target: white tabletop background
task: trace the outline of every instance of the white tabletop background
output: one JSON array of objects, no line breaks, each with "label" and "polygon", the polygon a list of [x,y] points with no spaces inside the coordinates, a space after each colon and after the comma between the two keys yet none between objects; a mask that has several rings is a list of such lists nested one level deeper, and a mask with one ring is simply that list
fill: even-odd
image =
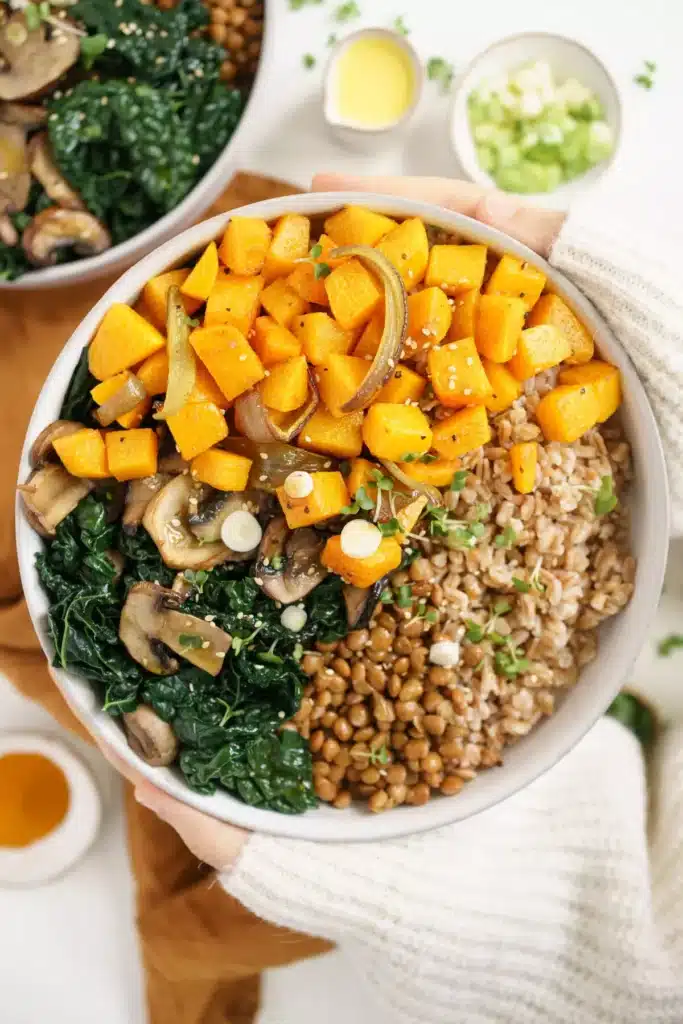
[{"label": "white tabletop background", "polygon": [[[411,40],[423,57],[442,56],[460,70],[486,45],[505,35],[527,31],[554,31],[575,37],[593,49],[608,66],[620,87],[624,109],[623,142],[614,168],[587,199],[627,218],[632,209],[669,233],[683,234],[681,171],[683,159],[680,107],[683,96],[683,4],[676,0],[524,0],[523,4],[492,0],[484,5],[444,0],[358,0],[363,16],[346,26],[335,26],[332,16],[337,0],[291,12],[287,0],[267,0],[274,40],[257,107],[251,111],[243,168],[281,177],[305,188],[316,169],[358,173],[457,174],[448,137],[448,115],[453,96],[442,96],[436,84],[428,82],[410,133],[401,147],[362,157],[341,149],[327,133],[321,115],[321,85],[328,34],[368,25],[389,25],[401,14],[411,30]],[[11,1024],[146,1024],[135,929],[132,881],[128,865],[119,783],[94,753],[77,746],[96,768],[105,799],[105,823],[95,847],[71,874],[38,890],[0,890],[0,1022]],[[268,975],[260,1024],[368,1024],[382,1021],[344,970],[340,953]],[[683,717],[682,654],[664,661],[655,656],[655,639],[680,628],[683,596],[683,547],[673,545],[669,579],[651,642],[634,671],[633,681],[654,698],[667,716]],[[59,730],[40,708],[23,701],[0,677],[0,728]],[[645,59],[658,62],[654,88],[648,92],[631,83]],[[319,59],[313,71],[304,70],[301,55],[310,52]]]}]

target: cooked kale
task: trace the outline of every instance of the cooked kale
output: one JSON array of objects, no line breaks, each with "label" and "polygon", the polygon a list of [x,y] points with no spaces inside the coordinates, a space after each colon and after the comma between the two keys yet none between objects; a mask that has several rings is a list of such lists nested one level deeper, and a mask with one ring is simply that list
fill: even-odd
[{"label": "cooked kale", "polygon": [[71,378],[60,412],[60,418],[88,424],[96,404],[91,395],[91,389],[95,387],[98,382],[90,372],[88,362],[88,348],[84,347],[74,372]]},{"label": "cooked kale", "polygon": [[[308,620],[302,633],[293,634],[280,624],[281,609],[263,594],[250,575],[249,565],[233,563],[212,569],[191,592],[183,608],[195,616],[213,615],[217,624],[232,634],[234,647],[216,679],[185,661],[173,676],[154,676],[131,659],[118,637],[120,613],[128,588],[142,580],[155,580],[168,587],[175,574],[164,565],[153,542],[143,529],[130,537],[113,518],[116,494],[103,490],[87,497],[58,527],[56,537],[36,559],[40,579],[50,598],[49,629],[56,650],[55,664],[82,674],[101,692],[103,708],[116,717],[145,701],[173,726],[181,746],[179,767],[191,787],[208,794],[220,785],[249,804],[295,814],[315,805],[308,744],[295,732],[281,728],[298,710],[304,681],[294,650],[316,639],[335,640],[347,631],[340,581],[330,576],[306,600]],[[107,552],[115,550],[125,556],[125,570],[118,580]],[[73,379],[71,401],[76,409],[83,396]]]}]

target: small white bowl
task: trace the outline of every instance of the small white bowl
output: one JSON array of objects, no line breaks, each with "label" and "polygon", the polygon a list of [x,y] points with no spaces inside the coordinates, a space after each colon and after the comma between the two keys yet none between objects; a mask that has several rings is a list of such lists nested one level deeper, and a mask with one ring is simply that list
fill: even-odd
[{"label": "small white bowl", "polygon": [[549,63],[558,82],[574,77],[594,92],[603,105],[605,120],[613,132],[614,146],[609,158],[592,168],[583,175],[566,183],[549,193],[526,194],[520,198],[536,204],[563,209],[567,207],[573,196],[597,182],[614,162],[621,136],[621,102],[616,84],[611,74],[595,54],[582,44],[568,37],[547,33],[529,33],[508,37],[493,44],[473,59],[463,73],[458,77],[450,124],[451,141],[457,160],[469,178],[484,187],[496,188],[495,180],[479,165],[469,121],[468,108],[468,97],[484,81],[507,74],[523,65],[543,59]]},{"label": "small white bowl", "polygon": [[[341,812],[324,804],[302,815],[286,815],[245,805],[222,790],[209,797],[192,791],[175,769],[150,767],[133,753],[118,722],[100,710],[100,699],[84,677],[53,667],[54,678],[72,708],[95,736],[111,746],[116,755],[170,795],[210,815],[254,831],[300,839],[341,842],[376,840],[417,833],[465,819],[495,804],[529,784],[568,753],[606,709],[625,681],[648,635],[661,592],[667,560],[669,531],[669,493],[663,452],[657,426],[644,389],[624,349],[590,303],[571,282],[530,249],[501,232],[455,212],[410,199],[356,192],[301,194],[257,203],[203,222],[172,239],[128,271],[104,295],[71,336],[54,365],[40,393],[28,429],[19,469],[19,483],[29,476],[29,450],[38,433],[57,418],[68,383],[82,353],[106,311],[115,303],[134,303],[148,278],[180,265],[222,233],[233,214],[273,220],[289,212],[320,218],[348,204],[363,205],[394,218],[418,217],[467,241],[486,245],[499,254],[507,252],[540,268],[547,276],[550,287],[572,307],[594,336],[599,353],[621,370],[623,390],[622,421],[632,449],[635,479],[631,500],[632,550],[638,562],[634,595],[624,611],[601,626],[599,654],[569,692],[559,695],[555,713],[507,751],[502,766],[484,771],[454,798],[438,797],[419,807],[403,806],[376,816],[357,804]],[[18,556],[23,588],[32,622],[48,659],[53,660],[54,652],[47,625],[48,601],[35,571],[35,558],[44,544],[26,520],[21,503],[17,500],[16,519]]]},{"label": "small white bowl", "polygon": [[28,846],[19,848],[0,847],[0,886],[31,886],[47,882],[65,873],[86,853],[97,836],[101,818],[101,801],[99,791],[89,768],[68,746],[56,737],[38,734],[11,732],[0,735],[0,758],[9,754],[39,754],[50,760],[64,773],[69,789],[69,805],[64,819],[52,832]]},{"label": "small white bowl", "polygon": [[[415,49],[405,37],[399,33],[383,28],[367,28],[354,32],[340,40],[331,51],[325,74],[323,111],[326,122],[340,142],[352,149],[375,154],[381,146],[393,144],[403,134],[419,103],[424,83],[424,72],[421,61]],[[340,59],[349,47],[364,38],[389,39],[405,53],[411,66],[414,78],[414,95],[412,101],[403,114],[393,122],[385,126],[373,128],[343,119],[340,115],[336,105],[335,86],[336,73]]]}]

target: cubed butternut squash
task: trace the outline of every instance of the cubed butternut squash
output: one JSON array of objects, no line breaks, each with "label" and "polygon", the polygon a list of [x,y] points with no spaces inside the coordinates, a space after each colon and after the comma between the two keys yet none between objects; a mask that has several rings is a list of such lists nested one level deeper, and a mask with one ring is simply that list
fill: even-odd
[{"label": "cubed butternut squash", "polygon": [[425,414],[414,406],[397,405],[386,403],[375,403],[368,410],[363,426],[363,439],[371,453],[378,458],[401,462],[407,453],[425,454],[432,447],[432,430]]},{"label": "cubed butternut squash", "polygon": [[559,384],[581,384],[590,386],[594,389],[599,405],[598,423],[602,423],[614,414],[621,404],[621,375],[617,367],[602,361],[594,360],[583,365],[570,367],[561,371],[559,375]]},{"label": "cubed butternut squash", "polygon": [[425,226],[421,218],[409,218],[392,230],[375,247],[386,256],[399,272],[407,288],[413,288],[423,281],[429,258],[429,243]]},{"label": "cubed butternut squash", "polygon": [[316,370],[317,379],[320,396],[328,410],[336,417],[343,416],[342,406],[355,395],[368,372],[370,366],[366,360],[354,356],[333,354],[323,363],[318,366]]},{"label": "cubed butternut squash", "polygon": [[325,286],[333,316],[344,330],[352,330],[367,322],[383,301],[383,290],[377,279],[358,259],[352,258],[333,270],[325,280]]},{"label": "cubed butternut squash", "polygon": [[292,331],[302,344],[304,353],[309,362],[316,366],[323,363],[333,354],[348,354],[354,344],[354,336],[352,332],[343,330],[337,322],[325,312],[315,312],[298,317],[293,321],[291,327]]},{"label": "cubed butternut squash", "polygon": [[439,287],[429,287],[408,296],[408,323],[405,358],[412,358],[425,348],[440,343],[448,333],[452,318],[452,308],[446,295]]},{"label": "cubed butternut squash", "polygon": [[220,409],[224,411],[229,407],[230,403],[223,394],[218,385],[202,363],[197,358],[196,363],[195,383],[191,392],[188,398],[188,403],[197,402],[211,402],[217,405]]},{"label": "cubed butternut squash", "polygon": [[88,354],[89,369],[96,379],[102,381],[125,369],[132,367],[166,346],[166,339],[159,331],[131,308],[124,304],[114,304],[106,312],[89,347]]},{"label": "cubed butternut squash", "polygon": [[427,287],[434,286],[440,288],[449,295],[456,295],[474,289],[481,288],[486,268],[487,252],[486,246],[477,244],[467,245],[444,244],[431,246],[425,280]]},{"label": "cubed butternut squash", "polygon": [[428,462],[415,461],[399,463],[399,468],[413,480],[440,488],[448,487],[451,483],[455,474],[460,467],[460,460],[438,459]]},{"label": "cubed butternut squash", "polygon": [[112,475],[108,464],[106,446],[101,432],[95,429],[85,428],[71,434],[56,438],[54,442],[54,449],[68,472],[74,477],[94,479],[104,479]]},{"label": "cubed butternut squash", "polygon": [[[124,386],[132,375],[130,371],[125,370],[102,382],[90,391],[94,401],[100,406],[114,395]],[[145,397],[133,409],[117,418],[117,422],[124,428],[138,427],[151,408],[151,397]]]},{"label": "cubed butternut squash", "polygon": [[348,490],[352,500],[360,488],[363,487],[370,498],[375,499],[377,489],[374,475],[379,468],[375,463],[363,458],[355,458],[351,460],[349,474],[346,480]]},{"label": "cubed butternut squash", "polygon": [[600,412],[600,407],[594,388],[588,384],[559,385],[546,394],[538,403],[535,414],[538,423],[547,440],[565,443],[571,443],[577,440],[597,423]]},{"label": "cubed butternut squash", "polygon": [[517,298],[523,301],[526,313],[532,308],[541,295],[546,283],[546,275],[540,270],[528,262],[511,255],[505,254],[500,259],[486,285],[485,290],[486,294],[495,295],[501,295]]},{"label": "cubed butternut squash", "polygon": [[363,445],[362,427],[365,414],[361,411],[355,412],[339,417],[334,417],[325,407],[319,406],[298,436],[297,445],[308,450],[330,455],[341,459],[345,459],[360,455]]},{"label": "cubed butternut squash", "polygon": [[462,409],[446,419],[435,424],[433,434],[433,446],[444,459],[454,459],[473,451],[491,441],[491,433],[486,409],[482,404]]},{"label": "cubed butternut squash", "polygon": [[106,451],[110,475],[120,482],[132,480],[154,475],[157,471],[158,438],[154,430],[147,428],[116,431],[108,431],[105,435]]},{"label": "cubed butternut squash", "polygon": [[[189,276],[189,271],[185,268],[168,271],[149,280],[145,285],[142,292],[142,299],[154,325],[165,332],[167,317],[167,298],[169,290],[173,285],[181,289]],[[191,316],[199,309],[203,301],[183,294],[182,299],[185,310]]]},{"label": "cubed butternut squash", "polygon": [[191,473],[194,479],[222,491],[242,491],[246,489],[253,461],[244,456],[212,447],[194,458],[191,464]]},{"label": "cubed butternut squash", "polygon": [[521,299],[497,294],[481,296],[477,312],[475,338],[476,346],[481,355],[494,362],[507,363],[515,353],[525,320],[525,305]]},{"label": "cubed butternut squash", "polygon": [[340,472],[312,472],[313,490],[305,499],[290,499],[283,486],[277,488],[276,492],[288,525],[292,529],[308,526],[324,521],[340,514],[341,510],[350,503],[349,493],[344,478]]},{"label": "cubed butternut squash", "polygon": [[262,400],[267,407],[285,413],[298,409],[305,403],[309,390],[308,365],[306,359],[303,355],[299,355],[271,367],[267,375],[261,382],[259,386]]},{"label": "cubed butternut squash", "polygon": [[263,307],[277,323],[284,327],[288,328],[293,322],[297,318],[308,312],[309,304],[282,278],[275,278],[263,291],[261,295],[261,303]]},{"label": "cubed butternut squash", "polygon": [[262,271],[271,242],[272,232],[266,221],[260,218],[233,216],[224,233],[218,253],[222,262],[236,275],[245,276],[258,274]]},{"label": "cubed butternut squash", "polygon": [[292,272],[287,278],[287,283],[307,302],[322,306],[329,306],[329,301],[325,287],[325,278],[320,272],[320,266],[324,264],[332,269],[342,263],[343,259],[334,260],[330,255],[331,250],[336,248],[336,243],[323,233],[316,244],[320,246],[320,254],[316,257],[304,261],[297,264]]},{"label": "cubed butternut squash", "polygon": [[278,220],[273,231],[272,239],[265,259],[264,272],[267,281],[271,281],[275,278],[288,275],[295,269],[297,260],[305,258],[308,254],[310,246],[310,223],[307,217],[297,214],[288,214]]},{"label": "cubed butternut squash", "polygon": [[512,374],[523,382],[539,373],[558,365],[571,354],[571,344],[558,328],[549,325],[525,329],[521,332],[515,354],[507,365]]},{"label": "cubed butternut squash", "polygon": [[[166,351],[160,351],[139,366],[135,373],[143,383],[149,395],[153,396],[166,393],[168,378],[168,356]],[[197,359],[195,363],[195,383],[187,401],[192,402],[210,401],[214,403],[224,410],[229,406],[228,401],[201,361]]]},{"label": "cubed butternut squash", "polygon": [[186,298],[193,299],[201,303],[205,303],[215,284],[219,270],[219,262],[217,245],[213,240],[207,247],[180,287],[181,294]]},{"label": "cubed butternut squash", "polygon": [[353,558],[345,554],[342,549],[340,535],[329,538],[323,551],[321,560],[324,566],[342,578],[346,583],[363,589],[371,587],[386,575],[399,567],[402,557],[401,546],[394,537],[383,537],[376,552],[364,558]]},{"label": "cubed butternut squash", "polygon": [[373,247],[396,226],[396,222],[390,218],[360,206],[348,206],[327,218],[324,225],[326,234],[331,237],[338,246],[364,245]]},{"label": "cubed butternut squash", "polygon": [[226,324],[234,326],[246,336],[252,328],[259,311],[263,287],[263,278],[259,275],[251,277],[241,276],[220,271],[206,304],[203,327],[211,327]]},{"label": "cubed butternut squash", "polygon": [[449,340],[457,341],[463,338],[475,336],[476,328],[476,320],[480,297],[480,291],[474,288],[452,297],[452,318],[448,336]]},{"label": "cubed butternut squash", "polygon": [[428,370],[434,391],[442,404],[451,407],[483,403],[491,392],[491,386],[485,372],[473,338],[466,338],[456,342],[448,342],[444,345],[431,349],[428,355]]},{"label": "cubed butternut squash", "polygon": [[235,326],[223,325],[193,330],[190,336],[190,344],[227,400],[231,401],[264,378],[265,370],[259,358],[240,331]]},{"label": "cubed butternut squash", "polygon": [[134,311],[149,323],[154,325],[154,321],[151,312],[148,307],[146,302],[142,296],[140,296],[133,306]]},{"label": "cubed butternut squash", "polygon": [[564,360],[571,364],[581,364],[586,363],[592,359],[594,354],[594,342],[590,333],[562,298],[554,294],[547,294],[540,297],[529,314],[527,326],[532,327],[549,325],[558,328],[568,340],[571,346],[571,354]]},{"label": "cubed butternut squash", "polygon": [[383,334],[385,317],[384,305],[382,304],[369,321],[364,328],[356,345],[353,350],[353,355],[371,362],[374,358],[379,348]]},{"label": "cubed butternut squash", "polygon": [[135,370],[135,374],[142,382],[149,396],[163,395],[167,391],[169,362],[166,347],[145,359]]},{"label": "cubed butternut squash", "polygon": [[394,370],[388,381],[377,394],[374,401],[381,403],[388,403],[405,404],[409,402],[417,402],[422,396],[427,384],[427,380],[403,363],[399,363]]},{"label": "cubed butternut squash", "polygon": [[208,402],[187,403],[179,412],[168,417],[167,424],[183,459],[190,461],[228,436],[228,426],[223,412],[214,403]]},{"label": "cubed butternut squash", "polygon": [[536,471],[538,460],[538,444],[534,441],[515,443],[510,450],[510,457],[513,481],[516,490],[522,494],[528,494],[534,491],[536,483]]},{"label": "cubed butternut squash", "polygon": [[510,372],[506,366],[483,358],[482,364],[491,386],[491,392],[484,400],[484,404],[489,411],[495,414],[502,412],[511,406],[513,402],[521,396],[523,390],[522,385]]},{"label": "cubed butternut squash", "polygon": [[269,367],[277,363],[285,361],[301,354],[302,350],[302,345],[300,341],[291,331],[279,324],[269,316],[261,316],[255,321],[251,343],[265,367]]}]

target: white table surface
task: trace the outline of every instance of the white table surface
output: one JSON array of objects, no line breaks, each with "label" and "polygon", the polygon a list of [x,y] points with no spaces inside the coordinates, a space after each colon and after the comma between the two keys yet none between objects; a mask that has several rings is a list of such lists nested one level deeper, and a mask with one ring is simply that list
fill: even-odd
[{"label": "white table surface", "polygon": [[[411,29],[411,40],[423,57],[443,56],[461,70],[476,52],[501,36],[523,31],[555,31],[579,38],[601,56],[616,78],[624,104],[624,132],[621,151],[613,169],[588,200],[612,209],[643,208],[652,224],[683,234],[680,211],[681,137],[679,127],[683,77],[680,43],[683,38],[683,6],[676,0],[525,0],[523,6],[492,0],[484,7],[470,7],[452,0],[358,0],[363,16],[346,28],[391,24],[400,13]],[[94,766],[104,794],[105,823],[96,845],[71,874],[36,890],[0,890],[0,1022],[8,1024],[146,1024],[134,921],[133,887],[127,859],[119,782],[97,756],[69,738]],[[447,132],[450,97],[441,96],[436,85],[429,82],[408,139],[401,148],[361,157],[340,148],[327,134],[321,115],[320,92],[328,33],[341,32],[330,16],[338,0],[290,13],[287,0],[268,0],[275,37],[270,67],[262,73],[272,88],[262,87],[246,142],[244,168],[279,176],[305,187],[316,170],[396,174],[456,174]],[[348,1024],[378,1024],[381,1019],[344,972],[341,954],[269,974],[261,1024]],[[634,683],[652,697],[667,717],[683,717],[682,654],[663,661],[655,656],[656,639],[680,628],[683,605],[683,545],[673,545],[668,583],[651,641],[633,672]],[[0,727],[60,731],[41,709],[23,700],[0,678]],[[644,59],[658,61],[655,88],[648,93],[631,84]],[[305,71],[300,58],[309,51],[319,59],[315,70]]]}]

